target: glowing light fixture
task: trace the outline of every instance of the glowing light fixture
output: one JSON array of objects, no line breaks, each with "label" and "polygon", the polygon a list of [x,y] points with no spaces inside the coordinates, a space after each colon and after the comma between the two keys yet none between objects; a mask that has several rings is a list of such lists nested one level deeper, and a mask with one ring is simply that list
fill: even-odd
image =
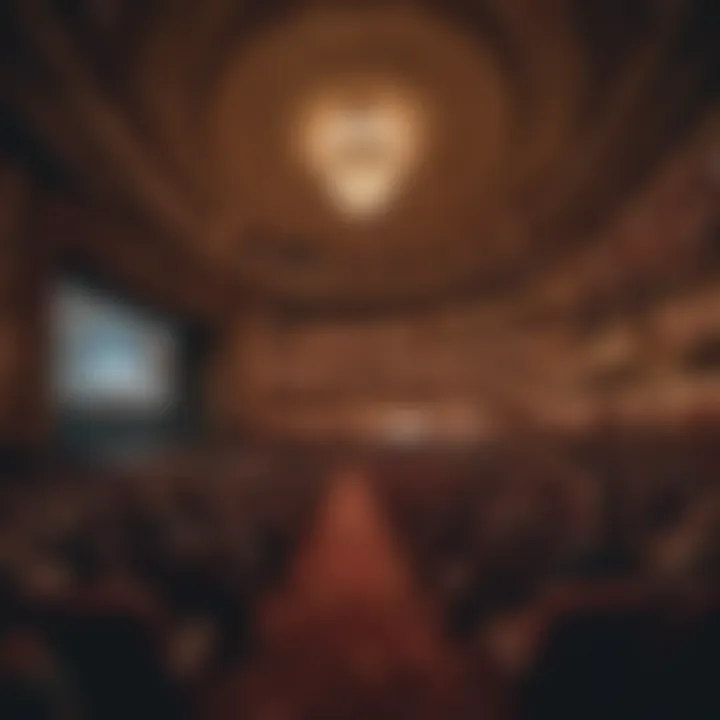
[{"label": "glowing light fixture", "polygon": [[423,408],[410,406],[391,408],[381,410],[380,418],[381,422],[380,435],[382,440],[394,445],[413,445],[418,444],[432,435],[432,419]]},{"label": "glowing light fixture", "polygon": [[338,212],[354,220],[366,219],[386,213],[401,194],[418,165],[425,143],[425,126],[423,108],[412,92],[383,79],[373,80],[364,79],[331,86],[314,95],[301,112],[297,138],[303,164]]}]

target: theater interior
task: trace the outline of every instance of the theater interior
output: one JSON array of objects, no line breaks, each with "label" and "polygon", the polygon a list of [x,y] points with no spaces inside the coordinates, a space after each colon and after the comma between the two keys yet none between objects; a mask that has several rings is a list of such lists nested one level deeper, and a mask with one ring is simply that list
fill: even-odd
[{"label": "theater interior", "polygon": [[720,2],[708,0],[4,0],[0,10],[0,720],[719,720],[720,709]]}]

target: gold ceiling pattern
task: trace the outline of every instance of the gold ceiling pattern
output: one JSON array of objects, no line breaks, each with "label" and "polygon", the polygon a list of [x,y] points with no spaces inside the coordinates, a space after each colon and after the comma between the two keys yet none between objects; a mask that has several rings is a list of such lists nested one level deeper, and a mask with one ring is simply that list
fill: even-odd
[{"label": "gold ceiling pattern", "polygon": [[[634,235],[614,230],[618,207],[626,203],[683,140],[700,137],[710,125],[719,66],[717,4],[709,0],[611,0],[601,3],[584,0],[504,0],[388,3],[117,0],[62,3],[58,0],[20,0],[6,4],[2,21],[3,58],[0,93],[4,102],[29,123],[50,153],[68,171],[80,192],[139,227],[132,249],[141,256],[147,244],[164,242],[164,252],[189,260],[230,292],[307,306],[384,307],[461,295],[510,294],[533,306],[535,297],[555,293],[556,307],[574,307],[572,281],[585,292],[598,261],[592,253],[622,254]],[[324,79],[347,71],[372,72],[417,87],[433,111],[435,148],[417,177],[412,191],[382,222],[362,227],[345,222],[327,210],[287,160],[281,139],[295,100]],[[627,276],[644,274],[653,252],[635,247],[635,265],[620,264]]]}]

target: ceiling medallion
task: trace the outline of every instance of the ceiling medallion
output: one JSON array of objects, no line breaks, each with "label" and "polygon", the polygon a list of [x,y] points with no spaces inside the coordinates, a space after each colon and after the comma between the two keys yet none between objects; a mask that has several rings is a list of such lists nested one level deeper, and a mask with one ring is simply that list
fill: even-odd
[{"label": "ceiling medallion", "polygon": [[314,181],[335,210],[348,219],[357,221],[380,217],[389,212],[400,197],[417,169],[425,148],[426,134],[424,106],[410,89],[381,77],[373,79],[348,79],[323,88],[312,95],[303,105],[292,138],[298,146],[294,148],[310,178]]}]

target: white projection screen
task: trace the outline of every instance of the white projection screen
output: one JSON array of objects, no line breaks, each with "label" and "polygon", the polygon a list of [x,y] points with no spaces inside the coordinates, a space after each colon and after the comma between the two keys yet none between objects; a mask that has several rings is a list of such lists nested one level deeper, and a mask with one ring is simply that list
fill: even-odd
[{"label": "white projection screen", "polygon": [[79,283],[61,282],[56,288],[52,304],[52,384],[56,409],[62,414],[80,415],[161,417],[173,412],[178,402],[180,339],[176,328],[170,323],[123,302],[112,295]]}]

